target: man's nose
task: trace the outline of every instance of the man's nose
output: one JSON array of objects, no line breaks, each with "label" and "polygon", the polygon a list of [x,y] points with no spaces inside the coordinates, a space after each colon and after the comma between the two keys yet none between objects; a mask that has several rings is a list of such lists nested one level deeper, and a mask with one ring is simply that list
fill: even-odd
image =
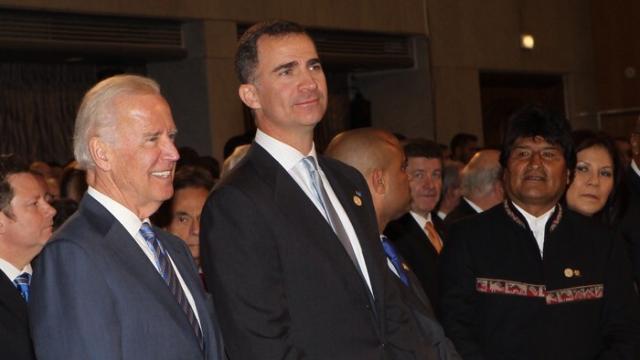
[{"label": "man's nose", "polygon": [[174,142],[168,139],[167,139],[163,145],[163,151],[165,159],[172,161],[178,161],[180,157],[179,153],[176,147]]}]

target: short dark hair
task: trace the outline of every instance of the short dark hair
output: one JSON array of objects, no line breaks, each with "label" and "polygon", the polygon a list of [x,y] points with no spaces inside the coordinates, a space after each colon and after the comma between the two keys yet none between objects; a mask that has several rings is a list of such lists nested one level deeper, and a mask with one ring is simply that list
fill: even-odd
[{"label": "short dark hair", "polygon": [[595,146],[605,149],[611,158],[613,165],[613,185],[612,190],[604,206],[598,213],[593,215],[604,223],[608,225],[616,225],[626,210],[627,202],[627,198],[626,194],[627,186],[623,183],[624,179],[625,167],[622,162],[620,155],[615,145],[614,139],[604,132],[595,132],[587,130],[579,130],[572,133],[575,146],[575,150],[576,154],[581,151]]},{"label": "short dark hair", "polygon": [[296,23],[283,20],[273,20],[258,23],[250,27],[242,36],[239,41],[235,57],[235,69],[237,77],[243,85],[252,81],[254,76],[256,67],[258,63],[258,49],[257,44],[259,39],[264,35],[277,37],[284,36],[291,34],[301,34],[308,35],[304,27]]},{"label": "short dark hair", "polygon": [[14,217],[10,207],[11,200],[13,200],[14,192],[9,181],[9,176],[20,173],[30,173],[28,164],[14,154],[0,154],[0,209],[7,217]]},{"label": "short dark hair", "polygon": [[573,142],[571,135],[571,127],[567,120],[559,114],[550,111],[538,105],[528,105],[513,114],[508,121],[507,128],[503,139],[500,160],[501,165],[506,169],[509,158],[515,141],[519,138],[533,138],[537,136],[541,137],[548,143],[561,147],[563,152],[567,168],[572,169],[575,167],[576,159]]},{"label": "short dark hair", "polygon": [[212,175],[208,170],[199,166],[185,165],[176,170],[173,182],[174,192],[174,197],[165,201],[155,213],[150,217],[153,224],[159,227],[168,227],[172,220],[172,209],[175,193],[179,190],[186,188],[201,188],[209,191],[213,188],[215,181]]},{"label": "short dark hair", "polygon": [[208,190],[208,191],[212,189],[215,181],[213,175],[206,169],[200,166],[184,166],[176,171],[173,183],[174,191],[189,187],[202,188]]},{"label": "short dark hair", "polygon": [[457,148],[466,144],[470,142],[477,142],[478,140],[477,136],[473,135],[474,134],[462,133],[456,133],[450,142],[450,146],[449,149],[453,152]]},{"label": "short dark hair", "polygon": [[407,142],[404,147],[405,156],[408,158],[413,157],[417,157],[434,158],[438,159],[442,162],[443,158],[443,154],[441,148],[436,142],[429,140],[421,138],[412,139]]}]

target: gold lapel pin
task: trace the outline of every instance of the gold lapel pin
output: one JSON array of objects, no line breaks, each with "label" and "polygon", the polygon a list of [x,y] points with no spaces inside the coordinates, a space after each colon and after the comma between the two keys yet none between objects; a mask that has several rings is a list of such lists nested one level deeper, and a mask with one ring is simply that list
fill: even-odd
[{"label": "gold lapel pin", "polygon": [[408,265],[404,262],[401,263],[402,268],[406,271],[409,271],[410,269]]},{"label": "gold lapel pin", "polygon": [[570,278],[572,278],[574,275],[574,271],[570,268],[566,268],[565,267],[564,272],[565,277]]},{"label": "gold lapel pin", "polygon": [[353,197],[353,201],[355,205],[360,207],[361,205],[362,207],[362,200],[358,195],[354,195]]},{"label": "gold lapel pin", "polygon": [[581,276],[581,274],[580,270],[576,269],[574,269],[573,272],[574,272],[574,276],[579,277]]}]

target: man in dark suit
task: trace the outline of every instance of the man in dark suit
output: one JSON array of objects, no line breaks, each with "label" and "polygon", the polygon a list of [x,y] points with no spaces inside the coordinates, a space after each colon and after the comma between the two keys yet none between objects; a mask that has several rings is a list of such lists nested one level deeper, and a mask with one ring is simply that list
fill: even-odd
[{"label": "man in dark suit", "polygon": [[630,135],[631,153],[631,163],[626,172],[626,184],[629,196],[628,199],[628,206],[625,214],[621,222],[619,230],[629,249],[633,267],[634,276],[636,284],[640,285],[640,227],[638,224],[640,217],[640,118],[637,119],[635,127]]},{"label": "man in dark suit", "polygon": [[371,193],[378,224],[378,228],[387,258],[388,269],[393,273],[404,300],[419,324],[424,341],[430,350],[426,359],[460,359],[451,341],[447,339],[441,326],[436,319],[429,300],[416,276],[388,238],[381,233],[390,221],[401,216],[408,210],[411,199],[408,178],[405,171],[406,161],[402,147],[394,135],[383,130],[368,128],[362,128],[339,133],[329,144],[325,154],[357,169],[364,177]]},{"label": "man in dark suit", "polygon": [[148,219],[173,192],[172,182],[175,165],[179,156],[174,144],[176,130],[168,104],[161,95],[158,84],[150,79],[133,75],[120,75],[103,80],[91,89],[84,97],[77,116],[74,137],[75,158],[89,173],[89,188],[76,213],[57,231],[36,262],[33,283],[33,299],[30,303],[31,325],[37,359],[223,359],[223,348],[213,309],[202,288],[193,259],[185,243],[176,237],[150,225]]},{"label": "man in dark suit", "polygon": [[407,160],[407,171],[411,192],[411,199],[410,211],[398,219],[389,223],[384,232],[388,237],[394,241],[398,249],[414,271],[437,313],[439,300],[437,268],[438,256],[443,246],[444,224],[433,212],[440,199],[442,186],[442,154],[440,148],[436,143],[426,140],[415,140],[405,145],[404,149]]},{"label": "man in dark suit", "polygon": [[254,359],[414,359],[422,356],[414,322],[400,297],[386,266],[384,254],[378,236],[372,201],[364,179],[356,170],[334,160],[318,156],[313,144],[313,129],[325,113],[327,102],[326,80],[313,41],[299,25],[284,21],[254,24],[241,38],[236,55],[236,68],[240,80],[239,97],[253,111],[258,129],[255,140],[245,158],[217,185],[204,208],[201,224],[201,256],[207,284],[214,297],[230,358],[235,360]]},{"label": "man in dark suit", "polygon": [[46,200],[47,190],[29,170],[26,164],[22,164],[14,155],[0,155],[0,351],[0,358],[16,360],[35,359],[29,329],[27,307],[30,291],[30,281],[32,273],[31,261],[40,251],[51,235],[55,211]]},{"label": "man in dark suit", "polygon": [[502,202],[504,198],[504,192],[501,179],[502,175],[502,168],[499,162],[499,151],[491,149],[485,149],[477,152],[463,169],[461,175],[461,183],[462,197],[458,205],[452,212],[448,214],[444,221],[447,228],[454,222],[463,218],[480,213]]}]

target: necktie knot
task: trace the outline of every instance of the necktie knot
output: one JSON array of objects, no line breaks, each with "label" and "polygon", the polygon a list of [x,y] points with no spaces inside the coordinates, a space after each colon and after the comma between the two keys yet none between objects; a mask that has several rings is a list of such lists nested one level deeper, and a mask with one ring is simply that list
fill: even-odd
[{"label": "necktie knot", "polygon": [[14,282],[22,297],[28,302],[29,298],[29,288],[30,284],[31,276],[30,274],[25,272],[21,274],[14,279]]},{"label": "necktie knot", "polygon": [[147,242],[151,242],[155,240],[155,234],[150,224],[146,222],[143,222],[140,229],[140,233]]}]

